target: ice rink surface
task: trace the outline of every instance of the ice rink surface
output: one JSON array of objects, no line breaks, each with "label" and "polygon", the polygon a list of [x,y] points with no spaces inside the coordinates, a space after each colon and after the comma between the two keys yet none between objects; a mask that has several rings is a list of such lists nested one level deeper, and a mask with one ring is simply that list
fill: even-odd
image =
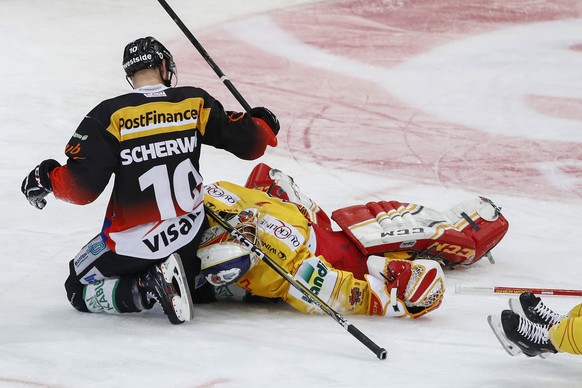
[{"label": "ice rink surface", "polygon": [[[82,314],[70,307],[63,288],[68,262],[100,228],[109,190],[90,206],[78,207],[52,199],[42,213],[30,206],[19,191],[22,178],[39,162],[49,157],[64,162],[63,148],[84,115],[102,99],[129,91],[120,63],[124,44],[140,36],[155,35],[175,54],[181,83],[201,86],[220,99],[229,110],[241,107],[156,1],[30,1],[0,0],[0,32],[3,38],[0,156],[2,226],[0,240],[3,250],[0,277],[0,387],[404,387],[576,387],[582,385],[582,358],[561,353],[546,359],[507,356],[489,329],[485,317],[507,307],[507,296],[456,294],[455,284],[582,289],[579,216],[582,210],[582,2],[571,0],[464,1],[460,0],[348,0],[344,1],[266,0],[199,2],[176,0],[169,2],[251,106],[268,106],[281,119],[280,145],[258,160],[292,175],[301,188],[327,210],[374,200],[400,200],[443,210],[475,195],[487,196],[500,205],[511,226],[506,238],[493,250],[495,265],[484,259],[471,266],[446,272],[447,293],[441,308],[417,320],[348,316],[348,320],[389,352],[382,362],[326,315],[305,316],[280,303],[271,306],[224,303],[197,307],[195,321],[179,326],[170,325],[160,309],[124,316]],[[202,172],[206,181],[227,180],[243,185],[255,162],[243,162],[219,150],[203,149]],[[565,313],[582,298],[545,297],[548,306]]]}]

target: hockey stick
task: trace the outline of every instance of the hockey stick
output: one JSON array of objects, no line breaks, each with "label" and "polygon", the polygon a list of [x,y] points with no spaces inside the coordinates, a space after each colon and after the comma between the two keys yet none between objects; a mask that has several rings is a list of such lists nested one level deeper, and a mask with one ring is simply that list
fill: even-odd
[{"label": "hockey stick", "polygon": [[209,65],[214,71],[245,110],[247,112],[251,111],[251,107],[238,91],[229,79],[216,64],[207,52],[181,20],[165,0],[157,0],[161,5],[198,51]]},{"label": "hockey stick", "polygon": [[387,359],[387,351],[379,346],[375,343],[337,312],[317,296],[308,288],[304,285],[296,280],[293,276],[242,234],[224,220],[214,211],[205,205],[205,211],[211,217],[241,243],[245,246],[260,259],[281,276],[295,288],[303,294],[309,302],[319,307],[322,311],[330,316],[370,350],[381,360]]},{"label": "hockey stick", "polygon": [[502,287],[498,286],[494,287],[476,286],[468,286],[460,284],[456,284],[455,289],[455,293],[480,294],[519,294],[527,292],[531,292],[537,295],[573,296],[582,296],[582,290],[555,289],[545,288],[535,288],[513,287]]}]

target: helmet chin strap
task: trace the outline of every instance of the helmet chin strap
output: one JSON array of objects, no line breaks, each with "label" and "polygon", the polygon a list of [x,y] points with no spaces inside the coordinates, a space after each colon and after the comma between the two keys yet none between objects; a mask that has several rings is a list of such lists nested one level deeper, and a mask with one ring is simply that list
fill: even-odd
[{"label": "helmet chin strap", "polygon": [[[159,68],[159,73],[164,85],[168,87],[172,86],[171,85],[171,74],[170,72],[170,77],[166,79],[164,76],[165,75],[164,73],[163,66],[162,66],[160,67]],[[168,73],[167,69],[166,71],[166,75]]]},{"label": "helmet chin strap", "polygon": [[131,77],[128,75],[126,75],[126,80],[133,90],[134,88],[135,90],[135,88],[130,79]]},{"label": "helmet chin strap", "polygon": [[[177,85],[177,74],[176,77],[176,81],[174,85],[172,85],[173,75],[174,77],[175,73],[166,70],[164,75],[164,73],[163,66],[160,66],[159,68],[158,66],[159,74],[163,84],[168,87],[172,87],[176,85]],[[126,80],[128,83],[132,88],[133,89],[137,89],[134,85],[131,80],[131,76],[130,75],[126,75]],[[166,78],[165,75],[169,75],[168,74],[170,75]]]},{"label": "helmet chin strap", "polygon": [[[165,80],[165,85],[169,87],[173,87],[177,86],[178,82],[178,78],[177,74],[170,72],[170,76],[168,80],[166,82]],[[172,85],[172,80],[174,79],[174,75],[176,80]]]},{"label": "helmet chin strap", "polygon": [[[172,87],[177,85],[178,81],[177,80],[177,74],[170,70],[172,68],[169,68],[168,64],[167,59],[163,58],[162,64],[159,68],[159,70],[160,76],[163,81],[163,84],[168,87]],[[174,85],[172,85],[172,80],[175,75],[176,77],[176,81]],[[165,75],[169,75],[170,76],[166,78]]]}]

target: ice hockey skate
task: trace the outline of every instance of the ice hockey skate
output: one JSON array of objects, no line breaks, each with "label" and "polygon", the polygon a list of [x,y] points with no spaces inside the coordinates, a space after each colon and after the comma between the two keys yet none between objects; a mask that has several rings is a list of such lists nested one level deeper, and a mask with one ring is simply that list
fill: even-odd
[{"label": "ice hockey skate", "polygon": [[510,355],[515,356],[522,353],[529,357],[539,356],[543,358],[550,353],[557,353],[548,336],[549,326],[535,323],[520,315],[510,310],[504,310],[499,317],[489,316],[488,321],[493,331],[501,344]]},{"label": "ice hockey skate", "polygon": [[509,305],[511,310],[520,315],[527,318],[532,322],[544,325],[553,325],[559,323],[565,316],[555,312],[549,308],[542,302],[541,298],[537,297],[530,292],[520,294],[519,298],[509,298]]},{"label": "ice hockey skate", "polygon": [[512,356],[517,356],[523,353],[518,346],[509,340],[505,335],[501,321],[500,315],[489,315],[487,318],[488,323],[499,342],[507,353]]},{"label": "ice hockey skate", "polygon": [[174,254],[161,264],[152,266],[146,273],[139,278],[138,286],[143,296],[144,306],[151,307],[155,300],[160,304],[164,312],[172,324],[180,324],[193,319],[194,308],[189,288],[181,260],[178,255]]}]

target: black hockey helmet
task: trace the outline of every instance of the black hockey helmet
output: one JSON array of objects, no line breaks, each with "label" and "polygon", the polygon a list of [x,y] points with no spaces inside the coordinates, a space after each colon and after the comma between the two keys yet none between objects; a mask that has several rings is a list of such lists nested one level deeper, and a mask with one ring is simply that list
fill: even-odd
[{"label": "black hockey helmet", "polygon": [[159,41],[152,37],[140,38],[127,44],[124,50],[123,57],[123,68],[128,78],[139,70],[156,67],[160,67],[164,58],[166,61],[167,70],[171,73],[169,79],[165,81],[166,85],[170,86],[173,75],[177,75],[177,69],[171,53]]}]

